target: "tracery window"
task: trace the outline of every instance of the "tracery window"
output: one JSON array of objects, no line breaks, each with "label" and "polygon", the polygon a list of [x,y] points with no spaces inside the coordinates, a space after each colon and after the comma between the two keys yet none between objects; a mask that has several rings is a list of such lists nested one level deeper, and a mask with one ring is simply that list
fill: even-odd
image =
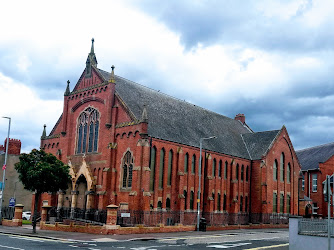
[{"label": "tracery window", "polygon": [[125,155],[123,159],[123,176],[122,187],[125,188],[131,188],[132,186],[132,179],[133,165],[133,161],[132,154],[128,151]]},{"label": "tracery window", "polygon": [[[89,152],[97,152],[98,146],[99,125],[99,121],[100,117],[99,112],[95,109],[91,107],[88,107],[81,113],[78,119],[77,128],[77,145],[76,152],[77,154]],[[88,136],[88,140],[87,142],[87,138]],[[87,148],[88,145],[88,150]]]}]

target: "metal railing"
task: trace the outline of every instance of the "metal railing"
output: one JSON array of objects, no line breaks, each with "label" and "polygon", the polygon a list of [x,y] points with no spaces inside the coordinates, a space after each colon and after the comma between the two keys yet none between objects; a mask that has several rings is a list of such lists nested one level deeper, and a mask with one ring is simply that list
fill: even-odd
[{"label": "metal railing", "polygon": [[14,218],[15,212],[15,208],[13,207],[2,207],[2,218],[6,219],[11,220]]},{"label": "metal railing", "polygon": [[[323,236],[327,236],[328,234],[328,220],[326,219],[309,219],[303,218],[298,221],[298,234],[314,235]],[[330,221],[330,228],[331,236],[334,236],[334,221],[332,218]]]}]

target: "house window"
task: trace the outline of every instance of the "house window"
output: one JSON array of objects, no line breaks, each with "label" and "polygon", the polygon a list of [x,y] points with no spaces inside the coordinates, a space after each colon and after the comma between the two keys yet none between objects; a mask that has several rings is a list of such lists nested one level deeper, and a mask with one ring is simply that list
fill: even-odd
[{"label": "house window", "polygon": [[303,192],[305,188],[305,178],[303,174],[302,176],[302,188]]},{"label": "house window", "polygon": [[280,181],[284,182],[284,178],[285,176],[284,177],[285,171],[284,173],[285,167],[285,158],[284,153],[282,153],[280,159]]},{"label": "house window", "polygon": [[273,178],[276,182],[277,178],[277,173],[278,175],[277,167],[278,163],[277,165],[277,160],[275,159],[273,166]]},{"label": "house window", "polygon": [[188,173],[188,167],[189,159],[189,155],[190,154],[186,153],[184,161],[184,173]]},{"label": "house window", "polygon": [[171,185],[172,174],[173,162],[173,151],[171,150],[169,151],[168,166],[168,174],[167,185]]},{"label": "house window", "polygon": [[317,174],[312,174],[312,190],[313,192],[317,192]]},{"label": "house window", "polygon": [[194,174],[195,174],[195,168],[196,162],[196,158],[195,153],[192,158],[192,162],[191,173]]},{"label": "house window", "polygon": [[156,147],[152,147],[154,148],[151,148],[151,152],[150,167],[151,172],[150,173],[150,191],[154,191],[155,189],[155,174],[156,158]]},{"label": "house window", "polygon": [[122,187],[125,188],[131,188],[132,186],[132,179],[133,163],[133,159],[131,154],[128,150],[127,152],[123,158],[123,178]]},{"label": "house window", "polygon": [[281,193],[280,196],[280,213],[284,213],[284,194]]},{"label": "house window", "polygon": [[277,193],[273,193],[273,213],[277,213]]},{"label": "house window", "polygon": [[212,171],[212,176],[215,177],[216,173],[216,159],[213,160]]},{"label": "house window", "polygon": [[[97,152],[98,148],[99,123],[99,112],[95,109],[91,107],[89,107],[86,109],[79,115],[77,125],[77,145],[76,152],[77,154],[89,152]],[[88,136],[88,142],[87,139],[87,134]],[[87,147],[88,145],[88,149],[87,151]]]},{"label": "house window", "polygon": [[227,169],[228,165],[227,161],[225,161],[224,172],[224,178],[226,181],[227,177]]},{"label": "house window", "polygon": [[163,188],[163,184],[164,170],[164,166],[165,154],[165,150],[163,149],[161,149],[160,154],[160,160],[159,175],[159,188]]},{"label": "house window", "polygon": [[290,163],[288,163],[287,168],[287,183],[290,183],[291,179],[291,168]]}]

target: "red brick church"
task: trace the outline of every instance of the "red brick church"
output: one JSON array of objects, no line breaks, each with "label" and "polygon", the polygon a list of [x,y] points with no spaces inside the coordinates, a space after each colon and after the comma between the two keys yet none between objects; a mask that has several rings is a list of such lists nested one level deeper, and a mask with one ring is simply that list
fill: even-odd
[{"label": "red brick church", "polygon": [[[94,39],[86,61],[86,67],[72,91],[68,80],[64,98],[63,113],[47,137],[45,126],[41,139],[41,148],[55,155],[70,167],[72,183],[67,190],[61,191],[56,195],[43,194],[41,199],[60,210],[69,211],[71,217],[75,218],[79,214],[96,215],[110,204],[117,205],[125,218],[118,218],[132,224],[142,224],[149,225],[177,223],[187,225],[196,224],[197,201],[200,202],[201,216],[205,217],[209,225],[243,224],[254,223],[287,223],[287,214],[298,214],[298,178],[300,166],[287,131],[284,126],[279,130],[255,132],[246,124],[244,114],[239,114],[233,119],[167,95],[121,77],[114,74],[114,65],[109,72],[99,69],[94,51]],[[203,140],[200,198],[198,197],[199,178],[200,138],[217,137],[216,139]]]}]

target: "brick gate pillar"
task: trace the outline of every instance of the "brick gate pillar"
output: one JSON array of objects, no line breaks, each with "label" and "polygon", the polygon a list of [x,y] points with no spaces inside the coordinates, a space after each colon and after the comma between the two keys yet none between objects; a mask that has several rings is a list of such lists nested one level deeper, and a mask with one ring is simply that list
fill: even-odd
[{"label": "brick gate pillar", "polygon": [[42,206],[41,220],[42,222],[46,222],[48,218],[48,214],[49,210],[53,207],[49,205],[44,205],[46,206]]},{"label": "brick gate pillar", "polygon": [[112,204],[107,206],[107,216],[106,227],[109,229],[116,229],[117,227],[117,212],[118,206]]},{"label": "brick gate pillar", "polygon": [[13,226],[22,226],[22,214],[24,205],[20,204],[16,204],[18,205],[15,205],[15,210],[14,219],[12,220],[13,224]]}]

